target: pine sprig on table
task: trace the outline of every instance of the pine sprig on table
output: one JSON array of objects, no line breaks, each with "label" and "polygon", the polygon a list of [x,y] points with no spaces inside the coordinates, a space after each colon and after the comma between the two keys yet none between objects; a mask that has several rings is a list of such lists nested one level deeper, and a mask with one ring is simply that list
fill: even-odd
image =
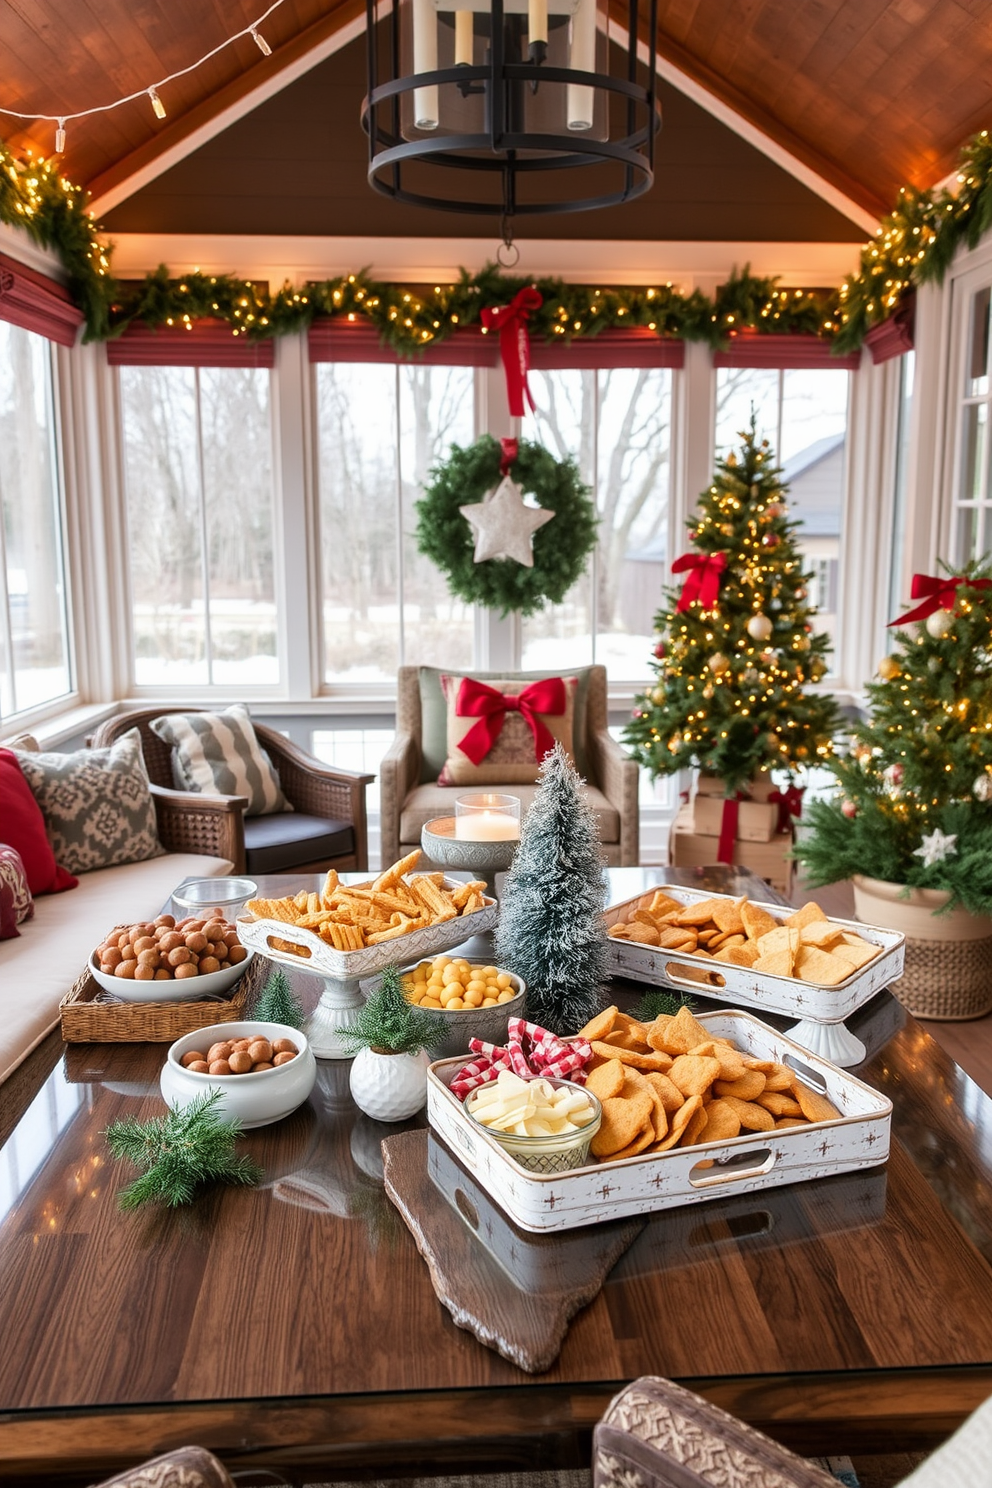
[{"label": "pine sprig on table", "polygon": [[695,1001],[686,993],[659,989],[646,992],[640,1001],[631,1012],[631,1016],[643,1023],[650,1023],[660,1016],[675,1016],[681,1007],[685,1007],[691,1012],[695,1012]]},{"label": "pine sprig on table", "polygon": [[306,1020],[302,1003],[292,990],[285,973],[277,968],[268,979],[253,1009],[252,1016],[256,1020],[283,1024],[302,1031]]},{"label": "pine sprig on table", "polygon": [[162,1117],[143,1123],[130,1118],[115,1122],[103,1132],[112,1154],[117,1161],[126,1160],[144,1171],[119,1197],[120,1208],[131,1211],[148,1202],[158,1202],[173,1208],[192,1202],[201,1186],[214,1182],[254,1185],[262,1178],[262,1169],[248,1157],[235,1155],[234,1144],[242,1129],[238,1120],[225,1120],[217,1111],[222,1093],[214,1089]]},{"label": "pine sprig on table", "polygon": [[448,1030],[445,1021],[440,1015],[414,1009],[404,996],[400,975],[396,966],[387,966],[383,972],[378,987],[369,997],[350,1028],[341,1030],[339,1037],[355,1053],[364,1048],[400,1053],[417,1053],[440,1044]]}]

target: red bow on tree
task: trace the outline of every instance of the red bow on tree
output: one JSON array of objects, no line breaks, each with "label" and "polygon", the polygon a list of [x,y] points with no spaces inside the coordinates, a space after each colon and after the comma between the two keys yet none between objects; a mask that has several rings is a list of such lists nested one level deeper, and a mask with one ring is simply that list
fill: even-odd
[{"label": "red bow on tree", "polygon": [[530,312],[537,309],[544,303],[540,292],[530,285],[521,290],[508,305],[502,307],[484,308],[481,312],[481,321],[485,329],[499,331],[500,351],[505,373],[510,415],[521,418],[525,413],[525,401],[533,411],[535,405],[527,383],[527,376],[530,364],[527,324]]},{"label": "red bow on tree", "polygon": [[769,802],[778,803],[778,818],[776,830],[780,833],[787,831],[791,825],[790,817],[799,818],[801,814],[804,789],[791,784],[785,791],[773,790],[768,795]]},{"label": "red bow on tree", "polygon": [[539,714],[564,715],[567,707],[567,695],[564,680],[558,677],[540,680],[528,685],[518,694],[505,694],[483,683],[467,678],[462,680],[456,703],[456,715],[460,717],[477,717],[478,721],[460,742],[459,747],[474,765],[479,765],[500,738],[507,711],[518,711],[527,721],[535,739],[535,759],[539,761],[554,748],[555,739]]},{"label": "red bow on tree", "polygon": [[672,573],[687,573],[681,596],[676,606],[676,612],[687,610],[696,599],[703,609],[715,608],[719,593],[720,577],[727,565],[727,554],[721,551],[711,554],[687,553],[672,563]]},{"label": "red bow on tree", "polygon": [[947,577],[933,576],[918,573],[913,575],[910,598],[921,601],[917,606],[889,623],[889,627],[900,626],[913,621],[926,619],[939,609],[953,610],[957,598],[957,591],[962,585],[984,590],[992,587],[992,579],[972,579],[964,575]]}]

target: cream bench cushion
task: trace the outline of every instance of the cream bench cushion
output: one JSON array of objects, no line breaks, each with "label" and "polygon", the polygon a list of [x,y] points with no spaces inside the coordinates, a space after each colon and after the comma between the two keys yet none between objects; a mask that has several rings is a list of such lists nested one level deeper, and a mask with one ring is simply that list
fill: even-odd
[{"label": "cream bench cushion", "polygon": [[79,975],[95,945],[112,926],[154,916],[161,911],[173,889],[186,878],[218,876],[232,871],[232,864],[224,859],[194,854],[169,854],[134,863],[98,870],[81,875],[76,890],[36,897],[34,917],[20,926],[20,937],[0,942],[0,1083],[17,1067],[58,1022],[60,1000]]}]

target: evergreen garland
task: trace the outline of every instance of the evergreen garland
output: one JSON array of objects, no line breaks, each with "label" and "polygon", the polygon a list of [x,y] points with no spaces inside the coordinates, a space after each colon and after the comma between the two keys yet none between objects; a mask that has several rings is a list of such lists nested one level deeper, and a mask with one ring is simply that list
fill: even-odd
[{"label": "evergreen garland", "polygon": [[608,966],[607,938],[602,916],[606,892],[602,855],[594,813],[581,793],[581,782],[560,743],[541,766],[538,788],[523,825],[520,845],[505,879],[496,934],[496,961],[526,981],[528,1019],[560,1035],[574,1034],[596,1014]]},{"label": "evergreen garland", "polygon": [[604,329],[629,326],[648,328],[658,335],[719,345],[741,330],[763,333],[814,333],[831,341],[839,353],[858,349],[871,327],[888,319],[915,284],[942,280],[960,244],[973,248],[992,224],[992,139],[982,130],[962,150],[956,193],[902,189],[896,206],[861,253],[860,268],[835,291],[783,290],[776,279],[735,272],[712,301],[698,290],[683,296],[669,284],[647,287],[592,287],[507,276],[493,263],[474,276],[462,270],[457,284],[432,287],[385,284],[359,273],[274,291],[232,275],[171,277],[163,265],[136,285],[120,284],[110,270],[111,252],[84,206],[84,191],[58,175],[57,158],[18,160],[0,141],[0,221],[25,230],[38,245],[55,251],[65,270],[71,295],[85,316],[86,340],[105,340],[137,320],[149,326],[188,325],[204,317],[228,322],[234,334],[255,339],[305,330],[318,315],[372,322],[386,345],[405,355],[446,338],[460,326],[477,324],[482,307],[504,305],[524,284],[535,282],[545,301],[531,319],[532,334],[547,341],[594,336]]},{"label": "evergreen garland", "polygon": [[525,491],[533,494],[542,508],[555,511],[555,520],[544,525],[533,536],[533,568],[513,560],[498,558],[476,563],[474,559],[475,532],[459,508],[480,501],[500,483],[501,445],[487,434],[467,448],[453,446],[447,458],[433,468],[422,499],[416,503],[418,548],[447,576],[449,589],[467,602],[530,616],[547,602],[559,603],[584,570],[587,558],[595,544],[598,521],[594,506],[573,460],[558,461],[537,443],[522,441],[509,475]]},{"label": "evergreen garland", "polygon": [[259,1021],[270,1022],[286,1025],[302,1031],[306,1020],[302,1003],[292,990],[285,972],[277,968],[268,979],[253,1008],[252,1018]]},{"label": "evergreen garland", "polygon": [[203,1185],[214,1182],[254,1186],[262,1176],[262,1170],[247,1156],[235,1156],[234,1147],[242,1128],[237,1120],[225,1120],[217,1109],[223,1093],[212,1089],[164,1115],[142,1124],[132,1117],[115,1122],[103,1133],[116,1160],[127,1160],[144,1172],[119,1195],[120,1208],[131,1211],[150,1201],[173,1207],[189,1204]]},{"label": "evergreen garland", "polygon": [[[893,883],[950,892],[950,904],[984,915],[992,912],[992,593],[965,583],[957,589],[954,608],[894,631],[893,653],[880,663],[880,679],[867,685],[871,717],[853,726],[850,752],[827,761],[839,788],[832,798],[811,801],[804,812],[804,829],[794,853],[812,887],[863,875]],[[921,851],[924,837],[936,832],[955,838],[950,852],[928,866]],[[965,571],[966,580],[992,580],[992,567],[972,564]]]},{"label": "evergreen garland", "polygon": [[339,1037],[355,1053],[364,1048],[395,1053],[417,1053],[440,1045],[448,1030],[446,1022],[440,1014],[415,1008],[405,997],[399,970],[394,964],[385,968],[375,990],[371,993],[350,1027],[340,1030]]}]

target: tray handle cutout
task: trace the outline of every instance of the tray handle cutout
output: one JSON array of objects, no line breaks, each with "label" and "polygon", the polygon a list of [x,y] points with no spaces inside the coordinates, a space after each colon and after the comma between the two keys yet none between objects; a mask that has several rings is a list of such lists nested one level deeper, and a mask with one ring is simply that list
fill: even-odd
[{"label": "tray handle cutout", "polygon": [[454,1194],[455,1205],[461,1215],[473,1232],[478,1232],[479,1226],[479,1217],[476,1209],[462,1189],[458,1188]]},{"label": "tray handle cutout", "polygon": [[822,1075],[791,1054],[786,1052],[784,1062],[793,1069],[803,1082],[821,1094],[826,1094],[827,1088],[826,1081]]},{"label": "tray handle cutout", "polygon": [[707,986],[720,989],[726,986],[725,977],[717,972],[705,971],[701,968],[699,972],[691,971],[678,963],[670,962],[665,965],[664,973],[668,980],[679,985],[698,990]]},{"label": "tray handle cutout", "polygon": [[739,1241],[772,1234],[775,1224],[775,1218],[769,1210],[756,1210],[747,1214],[728,1217],[719,1221],[729,1232],[724,1236],[715,1237],[707,1225],[701,1224],[691,1230],[687,1239],[687,1247],[693,1249],[708,1249],[734,1244]]},{"label": "tray handle cutout", "polygon": [[[292,954],[299,957],[302,960],[310,959],[312,952],[309,947],[298,942],[293,941],[294,948]],[[270,949],[276,949],[273,942],[277,939],[287,939],[287,937],[280,937],[271,933],[266,935],[266,946]]]},{"label": "tray handle cutout", "polygon": [[774,1167],[777,1159],[775,1152],[768,1147],[735,1153],[725,1160],[703,1159],[689,1171],[689,1182],[695,1188],[705,1188],[738,1182],[765,1175]]}]

